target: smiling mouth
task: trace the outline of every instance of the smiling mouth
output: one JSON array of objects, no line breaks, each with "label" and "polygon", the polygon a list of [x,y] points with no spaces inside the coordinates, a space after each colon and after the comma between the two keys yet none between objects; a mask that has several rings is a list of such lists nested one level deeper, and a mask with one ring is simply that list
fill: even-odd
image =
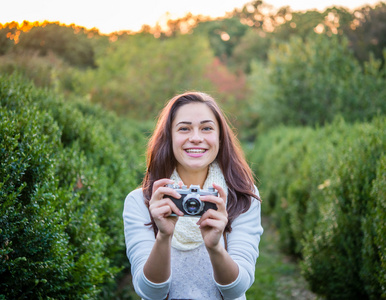
[{"label": "smiling mouth", "polygon": [[187,153],[198,154],[203,153],[207,150],[203,149],[187,149],[185,150]]}]

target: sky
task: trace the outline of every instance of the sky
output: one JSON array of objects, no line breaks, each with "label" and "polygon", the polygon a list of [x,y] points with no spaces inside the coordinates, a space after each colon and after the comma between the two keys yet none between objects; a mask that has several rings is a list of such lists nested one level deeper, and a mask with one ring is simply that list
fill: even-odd
[{"label": "sky", "polygon": [[[235,8],[241,8],[245,4],[252,1],[244,0],[107,0],[20,0],[16,1],[8,0],[0,0],[0,23],[5,23],[13,21],[21,23],[25,20],[32,22],[37,21],[57,21],[68,25],[73,23],[90,29],[95,27],[99,29],[101,33],[107,34],[115,31],[126,30],[139,31],[144,24],[153,26],[168,13],[173,18],[179,18],[190,12],[194,15],[200,14],[206,16],[217,17],[221,17]],[[341,6],[352,9],[368,4],[372,5],[380,2],[380,0],[300,0],[296,1],[274,0],[265,0],[264,3],[273,5],[273,7],[278,8],[289,5],[294,11],[314,9],[323,10],[327,7],[336,6]]]}]

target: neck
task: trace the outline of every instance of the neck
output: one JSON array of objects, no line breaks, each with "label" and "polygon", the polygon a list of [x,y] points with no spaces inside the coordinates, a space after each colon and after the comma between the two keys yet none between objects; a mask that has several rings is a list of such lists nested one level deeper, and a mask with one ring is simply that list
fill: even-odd
[{"label": "neck", "polygon": [[194,172],[188,172],[183,169],[177,167],[177,171],[180,177],[184,184],[188,187],[193,184],[194,185],[199,185],[202,189],[205,182],[208,172],[208,167],[207,169]]}]

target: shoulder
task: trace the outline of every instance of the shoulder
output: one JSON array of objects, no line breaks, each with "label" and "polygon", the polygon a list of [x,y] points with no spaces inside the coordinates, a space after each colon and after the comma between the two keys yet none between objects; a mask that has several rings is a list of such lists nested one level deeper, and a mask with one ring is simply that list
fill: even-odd
[{"label": "shoulder", "polygon": [[254,200],[258,200],[258,202],[260,202],[260,194],[258,188],[257,189],[256,185],[254,185],[254,192],[259,198],[259,199],[253,198],[252,199],[252,203],[253,201]]},{"label": "shoulder", "polygon": [[145,203],[145,199],[143,194],[142,189],[136,189],[129,193],[126,198],[124,204],[123,215],[124,223],[125,227],[137,226],[141,227],[145,224],[149,223],[151,221],[150,214],[148,208]]},{"label": "shoulder", "polygon": [[255,185],[254,188],[254,194],[259,198],[251,197],[251,205],[247,212],[245,213],[247,213],[254,210],[260,210],[261,204],[261,200],[259,191],[257,187]]},{"label": "shoulder", "polygon": [[136,198],[134,199],[140,198],[144,199],[142,188],[138,188],[132,191],[127,195],[126,199],[131,198]]},{"label": "shoulder", "polygon": [[125,199],[124,210],[126,210],[130,207],[143,208],[147,209],[145,205],[145,201],[143,193],[142,188],[139,188],[132,191],[127,195]]}]

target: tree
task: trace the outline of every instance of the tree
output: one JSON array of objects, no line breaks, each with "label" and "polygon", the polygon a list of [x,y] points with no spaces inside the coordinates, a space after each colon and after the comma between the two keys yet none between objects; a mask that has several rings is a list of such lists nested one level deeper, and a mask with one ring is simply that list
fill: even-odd
[{"label": "tree", "polygon": [[79,30],[78,34],[74,33],[74,28],[67,26],[60,25],[59,23],[47,23],[42,26],[34,27],[27,32],[25,32],[21,35],[19,44],[15,48],[17,52],[27,51],[37,52],[40,56],[45,56],[50,52],[54,53],[66,60],[70,64],[80,67],[95,67],[94,56],[94,51],[90,41],[89,40],[86,35]]},{"label": "tree", "polygon": [[105,107],[112,109],[122,114],[127,114],[137,119],[153,119],[156,112],[163,107],[165,101],[169,98],[180,92],[193,89],[198,90],[210,90],[212,86],[205,76],[206,71],[213,58],[212,53],[205,38],[199,36],[194,39],[189,35],[179,35],[169,38],[157,39],[151,34],[142,33],[140,34],[123,36],[107,48],[106,52],[97,59],[98,69],[89,71],[79,75],[78,81],[81,86],[79,92],[90,95],[92,101],[100,103]]},{"label": "tree", "polygon": [[251,69],[251,63],[253,60],[266,61],[268,58],[268,52],[272,43],[273,37],[271,33],[268,33],[261,29],[248,28],[244,36],[240,40],[239,44],[235,46],[232,57],[232,65],[238,66],[238,68],[246,73],[250,73]]},{"label": "tree", "polygon": [[386,3],[381,2],[374,7],[366,6],[356,10],[354,13],[355,18],[351,25],[350,30],[346,31],[350,40],[352,49],[354,50],[355,55],[360,62],[368,61],[370,57],[370,53],[374,54],[375,58],[380,59],[384,62],[383,52],[386,47]]},{"label": "tree", "polygon": [[3,55],[7,53],[13,46],[18,38],[20,34],[20,30],[18,29],[19,25],[17,22],[10,22],[12,23],[7,23],[3,25],[1,23],[0,26],[0,55]]},{"label": "tree", "polygon": [[223,62],[227,62],[227,59],[231,57],[233,53],[234,48],[239,44],[241,39],[244,35],[248,28],[248,26],[241,23],[239,18],[234,17],[229,18],[225,18],[212,21],[201,22],[194,30],[194,36],[207,36],[211,47],[213,49],[214,55],[220,58]]},{"label": "tree", "polygon": [[385,72],[379,72],[380,61],[370,60],[364,73],[348,46],[348,40],[334,35],[330,36],[313,34],[308,36],[305,42],[299,37],[292,37],[288,43],[280,44],[269,52],[269,59],[266,67],[259,65],[259,69],[254,69],[249,78],[249,84],[252,91],[249,101],[254,104],[260,119],[260,130],[267,129],[279,124],[292,125],[322,125],[333,120],[335,115],[340,114],[348,121],[369,120],[379,113],[383,114],[386,110],[384,101],[385,97]]}]

